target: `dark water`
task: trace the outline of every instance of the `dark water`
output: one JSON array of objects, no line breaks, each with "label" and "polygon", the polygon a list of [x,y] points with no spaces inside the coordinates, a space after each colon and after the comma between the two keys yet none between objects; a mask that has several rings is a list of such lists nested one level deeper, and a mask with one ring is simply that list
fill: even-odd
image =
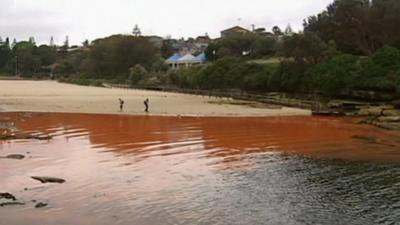
[{"label": "dark water", "polygon": [[[361,224],[400,224],[400,135],[366,126],[355,125],[353,120],[333,118],[305,117],[271,118],[196,118],[140,117],[72,114],[44,114],[10,113],[0,115],[0,122],[10,125],[15,124],[14,132],[26,132],[36,134],[48,134],[55,137],[51,140],[24,140],[0,141],[0,156],[11,154],[24,154],[27,158],[20,160],[0,159],[0,192],[10,192],[27,205],[0,207],[0,225],[25,224],[145,224],[202,224],[207,225],[230,224],[238,225],[257,224]],[[63,184],[41,184],[29,178],[37,175],[61,177],[68,181]],[[50,206],[40,209],[35,209],[32,200],[46,202]]]}]

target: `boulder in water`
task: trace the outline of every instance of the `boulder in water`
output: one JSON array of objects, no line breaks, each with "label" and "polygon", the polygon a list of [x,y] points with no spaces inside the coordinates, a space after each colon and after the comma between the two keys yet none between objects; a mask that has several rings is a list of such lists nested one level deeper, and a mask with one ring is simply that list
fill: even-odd
[{"label": "boulder in water", "polygon": [[362,140],[369,143],[377,143],[377,138],[373,136],[359,135],[355,135],[351,137],[354,139]]},{"label": "boulder in water", "polygon": [[25,203],[21,202],[3,202],[5,203],[0,203],[0,207],[10,206],[17,205],[25,205]]},{"label": "boulder in water", "polygon": [[35,207],[36,208],[42,208],[48,206],[48,204],[46,203],[40,202],[36,204]]},{"label": "boulder in water", "polygon": [[9,155],[8,155],[4,157],[1,157],[0,155],[0,158],[10,159],[21,160],[25,158],[25,156],[20,154],[11,154]]},{"label": "boulder in water", "polygon": [[25,139],[29,139],[44,140],[48,140],[52,139],[52,137],[47,135],[39,135],[21,134],[0,134],[0,140],[10,140]]},{"label": "boulder in water", "polygon": [[37,180],[41,182],[42,183],[57,183],[61,184],[66,182],[66,180],[60,178],[52,177],[44,177],[32,176],[31,178],[35,180]]},{"label": "boulder in water", "polygon": [[0,193],[0,199],[7,199],[11,200],[16,201],[16,197],[9,193]]}]

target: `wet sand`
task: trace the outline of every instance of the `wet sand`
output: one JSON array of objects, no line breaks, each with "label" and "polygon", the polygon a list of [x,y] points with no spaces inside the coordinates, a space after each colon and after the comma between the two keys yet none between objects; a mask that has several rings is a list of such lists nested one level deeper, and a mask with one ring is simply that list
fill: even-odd
[{"label": "wet sand", "polygon": [[[221,104],[212,104],[209,102],[218,102],[219,99],[191,95],[139,90],[113,89],[81,86],[59,83],[51,81],[10,81],[0,80],[0,112],[55,112],[78,113],[117,114],[121,114],[140,115],[144,114],[144,106],[143,102],[146,98],[150,98],[150,115],[175,115],[210,116],[279,116],[310,115],[310,110],[305,110],[285,107],[279,108],[250,107],[245,105]],[[118,98],[122,98],[125,102],[124,111],[120,113]]]}]

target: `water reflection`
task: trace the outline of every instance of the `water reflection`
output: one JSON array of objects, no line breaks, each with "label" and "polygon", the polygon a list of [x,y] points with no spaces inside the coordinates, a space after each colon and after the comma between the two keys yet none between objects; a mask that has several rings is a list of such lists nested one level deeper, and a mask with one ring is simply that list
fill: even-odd
[{"label": "water reflection", "polygon": [[[3,121],[13,121],[20,132],[43,133],[55,136],[51,141],[28,140],[0,141],[0,155],[20,153],[28,156],[22,161],[0,160],[0,192],[5,191],[13,193],[28,205],[21,207],[0,208],[1,224],[212,224],[396,224],[400,219],[400,138],[398,134],[355,124],[351,120],[311,117],[259,118],[192,118],[111,116],[107,115],[6,113],[0,116]],[[62,185],[42,185],[28,178],[37,175],[62,177],[68,181]],[[39,211],[33,208],[32,200],[49,202],[49,207]]]},{"label": "water reflection", "polygon": [[23,131],[45,133],[50,135],[63,137],[67,140],[71,138],[88,138],[90,142],[90,147],[104,151],[111,151],[118,155],[132,155],[137,160],[142,160],[148,157],[187,154],[200,154],[205,157],[215,158],[217,157],[227,162],[239,161],[242,156],[247,154],[274,151],[290,153],[297,153],[322,157],[359,160],[377,160],[389,162],[400,162],[400,134],[393,133],[368,126],[357,125],[350,119],[311,117],[255,118],[200,118],[120,116],[73,114],[42,114],[17,113],[2,115],[15,122],[16,126]]}]

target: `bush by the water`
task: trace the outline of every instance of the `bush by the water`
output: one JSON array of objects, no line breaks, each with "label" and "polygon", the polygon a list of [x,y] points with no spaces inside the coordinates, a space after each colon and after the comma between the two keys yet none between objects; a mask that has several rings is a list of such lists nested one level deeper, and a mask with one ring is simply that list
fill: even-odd
[{"label": "bush by the water", "polygon": [[357,90],[381,92],[396,94],[400,94],[400,50],[392,47],[384,47],[371,56],[369,57],[360,57],[346,54],[342,54],[332,58],[331,60],[316,65],[307,70],[305,84],[310,85],[308,91],[315,91],[320,92],[329,96],[334,96],[339,95],[342,93]]}]

